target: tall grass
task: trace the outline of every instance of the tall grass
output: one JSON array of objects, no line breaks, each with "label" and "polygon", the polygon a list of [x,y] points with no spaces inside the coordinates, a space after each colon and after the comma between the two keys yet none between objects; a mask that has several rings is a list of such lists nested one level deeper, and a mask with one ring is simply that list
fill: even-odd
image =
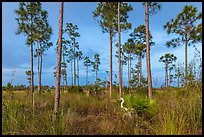
[{"label": "tall grass", "polygon": [[202,93],[201,88],[183,88],[185,89],[177,90],[176,92],[172,90],[169,92],[165,92],[161,94],[160,94],[156,97],[160,107],[157,115],[155,118],[153,124],[154,122],[153,128],[155,132],[155,134],[165,134],[169,135],[178,134],[201,134],[202,128]]},{"label": "tall grass", "polygon": [[46,135],[50,134],[54,135],[59,134],[65,135],[98,134],[163,134],[167,135],[178,134],[202,134],[202,100],[201,87],[190,87],[182,89],[170,89],[170,90],[155,94],[153,99],[149,100],[144,93],[136,93],[124,95],[123,96],[125,100],[124,106],[128,108],[132,108],[131,113],[131,118],[124,110],[120,108],[120,101],[116,100],[120,97],[117,92],[113,92],[113,99],[110,101],[108,94],[101,98],[94,96],[85,96],[87,94],[75,93],[68,91],[61,94],[59,125],[56,125],[55,121],[56,121],[53,111],[54,103],[54,92],[46,92],[41,94],[35,93],[35,108],[32,109],[31,97],[25,92],[14,92],[12,96],[7,92],[3,92],[2,97],[3,100],[2,105],[2,134],[17,134],[30,135],[34,134],[41,135],[39,134]]}]

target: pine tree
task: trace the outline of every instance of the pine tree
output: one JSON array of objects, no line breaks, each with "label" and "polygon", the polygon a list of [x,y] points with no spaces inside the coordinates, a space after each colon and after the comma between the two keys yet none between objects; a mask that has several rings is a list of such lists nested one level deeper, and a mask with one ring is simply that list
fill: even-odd
[{"label": "pine tree", "polygon": [[98,74],[99,73],[97,73],[99,69],[100,61],[99,55],[97,52],[94,56],[94,62],[92,62],[93,67],[93,71],[97,72],[96,73],[96,78],[95,83],[99,84],[98,83],[98,76],[97,78]]},{"label": "pine tree", "polygon": [[148,85],[148,97],[151,99],[153,95],[152,88],[152,82],[151,71],[150,56],[150,51],[149,36],[149,15],[153,15],[157,13],[158,9],[159,11],[161,6],[160,3],[156,2],[146,2],[142,4],[145,5],[145,16],[146,32],[146,57],[147,69]]},{"label": "pine tree", "polygon": [[172,62],[177,60],[176,56],[175,56],[172,54],[168,53],[160,57],[159,61],[165,63],[165,85],[167,88],[169,84],[168,81],[168,74],[169,64],[173,63]]},{"label": "pine tree", "polygon": [[30,87],[30,91],[32,94],[32,104],[34,108],[34,81],[33,64],[33,46],[34,42],[37,38],[37,26],[36,21],[40,20],[39,19],[39,16],[42,10],[41,11],[41,6],[40,2],[20,2],[19,9],[14,11],[16,13],[18,17],[16,18],[18,25],[18,29],[16,33],[17,34],[21,34],[21,33],[27,36],[26,43],[26,44],[30,46],[30,70],[31,76]]},{"label": "pine tree", "polygon": [[84,66],[86,66],[86,85],[88,85],[88,67],[91,66],[91,62],[88,56],[87,55],[84,59]]},{"label": "pine tree", "polygon": [[166,43],[167,46],[170,47],[174,47],[181,46],[183,42],[185,45],[185,84],[189,83],[188,82],[188,77],[187,79],[188,73],[188,67],[187,62],[188,64],[187,56],[188,50],[187,52],[187,47],[190,46],[198,40],[199,42],[199,38],[201,41],[201,35],[199,35],[200,29],[202,26],[203,25],[196,27],[195,24],[196,22],[201,19],[202,15],[202,13],[199,13],[197,14],[198,11],[196,7],[186,5],[182,11],[181,14],[180,12],[176,18],[177,19],[172,19],[164,25],[164,29],[166,29],[167,33],[170,34],[176,34],[177,37],[174,38]]},{"label": "pine tree", "polygon": [[52,29],[50,25],[49,26],[48,21],[47,19],[48,15],[47,11],[42,11],[40,14],[39,20],[36,21],[37,27],[37,36],[36,40],[35,40],[38,45],[38,48],[36,50],[36,55],[35,53],[34,57],[37,57],[38,61],[38,92],[42,91],[41,90],[41,81],[42,71],[43,55],[45,55],[45,51],[47,50],[53,45],[52,42],[49,41],[52,34]]},{"label": "pine tree", "polygon": [[54,111],[57,115],[59,111],[60,99],[60,83],[61,67],[61,58],[62,42],[62,37],[63,21],[63,4],[65,3],[61,2],[60,3],[60,11],[59,26],[58,40],[59,40],[58,44],[57,57],[57,63],[56,78],[56,83],[55,98],[55,99]]},{"label": "pine tree", "polygon": [[[93,13],[94,18],[95,18],[101,27],[103,33],[109,33],[110,35],[110,99],[112,95],[112,39],[114,35],[115,35],[118,30],[118,19],[116,15],[117,15],[118,11],[118,3],[116,2],[100,2],[98,5],[98,6],[94,12]],[[131,28],[131,24],[127,22],[128,15],[127,13],[132,10],[132,6],[128,5],[128,4],[123,2],[123,3],[120,4],[120,27],[121,31],[125,31]],[[99,18],[98,20],[96,19]]]},{"label": "pine tree", "polygon": [[76,76],[77,78],[76,69],[76,57],[77,59],[76,53],[78,49],[79,51],[79,45],[77,41],[76,40],[77,37],[80,37],[80,35],[77,31],[78,29],[77,25],[73,25],[72,23],[66,23],[66,27],[64,31],[66,33],[67,33],[70,40],[71,46],[70,51],[70,55],[73,57],[71,57],[73,60],[73,68],[74,66],[73,73],[74,73],[73,76],[73,84],[76,85]]},{"label": "pine tree", "polygon": [[[130,34],[130,38],[132,39],[135,46],[134,49],[134,55],[135,53],[138,57],[138,79],[139,85],[141,84],[142,68],[142,58],[144,58],[146,51],[146,29],[144,25],[141,25],[134,29],[134,31]],[[149,42],[150,46],[154,45],[154,42],[152,40],[152,36],[149,32]]]}]

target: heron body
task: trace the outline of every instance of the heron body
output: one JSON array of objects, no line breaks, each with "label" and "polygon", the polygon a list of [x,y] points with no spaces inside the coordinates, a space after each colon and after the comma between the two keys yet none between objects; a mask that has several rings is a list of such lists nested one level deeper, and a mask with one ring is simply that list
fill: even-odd
[{"label": "heron body", "polygon": [[131,114],[131,110],[127,110],[129,109],[125,107],[123,107],[124,99],[122,97],[118,100],[122,100],[121,104],[121,108],[125,110],[127,112],[128,112],[129,117],[132,118]]},{"label": "heron body", "polygon": [[128,109],[125,107],[123,107],[124,99],[122,98],[119,99],[122,100],[121,104],[121,108],[122,108],[127,111]]}]

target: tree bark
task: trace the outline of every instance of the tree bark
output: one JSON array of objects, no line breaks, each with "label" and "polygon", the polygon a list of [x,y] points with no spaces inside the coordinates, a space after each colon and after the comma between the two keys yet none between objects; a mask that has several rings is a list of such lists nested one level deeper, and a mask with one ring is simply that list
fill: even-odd
[{"label": "tree bark", "polygon": [[121,50],[121,44],[119,43],[121,43],[120,28],[120,2],[118,2],[118,58],[119,62],[118,60],[119,66],[119,88],[120,98],[122,95],[122,82],[121,67],[121,53],[120,48]]},{"label": "tree bark", "polygon": [[[30,88],[32,95],[32,103],[33,109],[35,105],[34,100],[34,80],[33,65],[33,46],[32,41],[31,39],[30,48],[30,63],[31,67],[30,65],[31,71],[31,84]],[[32,40],[32,28],[31,29],[31,35],[30,36]],[[31,24],[32,22],[32,16],[31,18]],[[32,24],[30,25],[32,26]]]},{"label": "tree bark", "polygon": [[112,96],[112,30],[110,30],[110,99]]},{"label": "tree bark", "polygon": [[131,57],[132,57],[130,52],[130,79],[131,81],[131,73],[132,75],[131,71],[132,73],[131,68],[132,68],[131,65],[132,58]]},{"label": "tree bark", "polygon": [[38,68],[38,92],[40,92],[40,58],[39,49],[40,49],[38,45],[38,48],[36,52],[37,56]]},{"label": "tree bark", "polygon": [[62,36],[63,20],[63,2],[60,2],[60,11],[59,26],[59,32],[58,36],[59,38],[58,49],[57,54],[58,52],[57,60],[57,64],[56,79],[56,86],[55,95],[55,99],[54,112],[57,113],[58,113],[59,109],[60,99],[60,81],[61,65],[61,58],[62,42]]},{"label": "tree bark", "polygon": [[179,88],[179,84],[180,74],[180,70],[179,65],[178,63],[178,68],[177,79],[178,85],[177,85]]},{"label": "tree bark", "polygon": [[77,76],[78,84],[77,84],[79,87],[79,59],[77,57]]},{"label": "tree bark", "polygon": [[141,84],[141,55],[138,56],[139,60],[138,58],[139,61],[138,63],[139,71],[138,69],[139,75],[138,74],[139,79],[139,87]]},{"label": "tree bark", "polygon": [[187,36],[185,36],[186,40],[185,45],[185,83],[187,86],[188,80],[187,76],[188,78],[188,67],[187,63],[188,63],[187,59],[187,55],[188,51],[187,53],[187,47],[188,43]]},{"label": "tree bark", "polygon": [[96,70],[96,84],[97,82],[97,68]]},{"label": "tree bark", "polygon": [[88,66],[86,66],[86,85],[88,85]]},{"label": "tree bark", "polygon": [[152,90],[152,85],[151,74],[151,70],[150,57],[150,53],[149,38],[149,13],[148,4],[149,3],[145,2],[145,7],[146,15],[145,13],[146,20],[145,18],[146,30],[146,57],[147,67],[148,83],[148,97],[151,98],[152,98],[153,95]]},{"label": "tree bark", "polygon": [[[62,52],[63,64],[64,62],[63,67],[63,72],[64,70],[63,79],[63,85],[65,91],[66,79],[66,72],[65,59],[65,53],[63,52],[65,52],[62,46]],[[64,83],[65,83],[65,84],[64,85]]]},{"label": "tree bark", "polygon": [[40,54],[40,69],[39,82],[39,92],[41,92],[41,85],[42,71],[42,60],[43,62],[42,57],[43,59],[41,52]]},{"label": "tree bark", "polygon": [[166,82],[166,87],[168,87],[168,64],[166,62],[165,70]]},{"label": "tree bark", "polygon": [[73,61],[71,59],[71,75],[72,85],[73,87]]},{"label": "tree bark", "polygon": [[76,65],[75,52],[75,40],[74,42],[74,86],[76,86]]},{"label": "tree bark", "polygon": [[33,108],[35,106],[34,103],[34,80],[33,76],[34,78],[33,67],[33,46],[31,41],[30,50],[30,55],[31,69],[31,84],[30,88],[32,95],[32,102]]},{"label": "tree bark", "polygon": [[171,69],[169,70],[168,79],[168,86],[171,86]]},{"label": "tree bark", "polygon": [[130,54],[128,54],[128,90],[130,94]]}]

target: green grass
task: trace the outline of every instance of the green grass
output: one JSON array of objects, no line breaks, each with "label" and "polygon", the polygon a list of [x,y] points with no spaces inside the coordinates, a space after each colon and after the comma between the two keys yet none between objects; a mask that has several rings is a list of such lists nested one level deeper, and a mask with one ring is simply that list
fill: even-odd
[{"label": "green grass", "polygon": [[132,109],[131,119],[129,115],[120,108],[120,101],[118,101],[119,96],[115,91],[113,94],[113,99],[109,101],[109,91],[106,96],[99,98],[96,96],[91,96],[87,97],[86,94],[69,92],[70,91],[61,94],[60,109],[59,123],[56,125],[56,118],[53,112],[54,102],[54,91],[50,92],[46,92],[41,94],[35,93],[35,109],[32,108],[31,96],[26,94],[28,92],[14,92],[13,94],[3,91],[2,98],[3,99],[2,106],[2,134],[7,135],[7,134],[22,135],[31,135],[35,134],[40,135],[47,135],[51,134],[54,135],[58,134],[67,135],[75,134],[73,135],[90,134],[95,135],[101,134],[105,135],[110,134],[142,134],[169,135],[202,134],[202,91],[201,87],[187,87],[189,88],[176,89],[172,88],[167,90],[163,89],[163,92],[155,93],[153,99],[149,100],[144,93],[133,93],[130,95],[123,95],[125,101],[124,106]]}]

